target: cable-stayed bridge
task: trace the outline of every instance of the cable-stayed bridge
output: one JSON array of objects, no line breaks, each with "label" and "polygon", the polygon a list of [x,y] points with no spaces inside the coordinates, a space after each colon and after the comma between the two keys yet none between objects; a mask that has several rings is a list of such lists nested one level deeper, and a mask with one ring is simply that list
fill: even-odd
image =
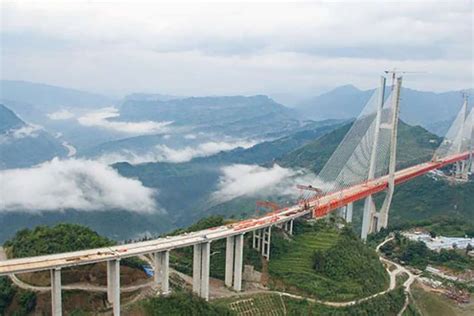
[{"label": "cable-stayed bridge", "polygon": [[[243,249],[245,233],[252,233],[253,247],[259,250],[266,259],[270,260],[271,228],[278,225],[292,234],[294,219],[301,217],[323,218],[332,212],[336,212],[348,221],[352,221],[352,203],[359,200],[364,200],[364,211],[361,236],[364,240],[369,233],[378,231],[388,225],[388,215],[395,186],[437,169],[453,166],[452,177],[460,181],[467,181],[468,173],[474,171],[473,157],[474,153],[474,110],[468,111],[466,99],[443,141],[430,161],[402,169],[396,170],[397,139],[399,116],[400,92],[402,80],[400,76],[391,89],[389,95],[385,96],[385,78],[382,78],[380,88],[376,91],[320,173],[321,188],[308,187],[313,189],[308,191],[302,198],[292,206],[275,210],[262,216],[245,220],[231,224],[186,234],[147,241],[110,247],[50,255],[0,261],[0,276],[12,274],[50,270],[51,276],[52,314],[62,315],[61,290],[61,269],[73,266],[107,262],[107,297],[113,308],[114,315],[120,315],[120,259],[142,255],[152,255],[154,259],[154,279],[163,294],[169,293],[169,252],[176,248],[193,247],[193,291],[205,299],[209,299],[210,246],[213,241],[226,239],[225,285],[237,291],[242,291]],[[382,206],[378,211],[371,196],[382,191],[386,192]]]}]

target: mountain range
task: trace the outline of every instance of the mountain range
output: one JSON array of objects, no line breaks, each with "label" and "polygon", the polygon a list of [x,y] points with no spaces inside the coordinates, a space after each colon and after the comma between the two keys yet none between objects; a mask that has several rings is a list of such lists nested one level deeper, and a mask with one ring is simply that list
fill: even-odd
[{"label": "mountain range", "polygon": [[68,153],[67,149],[62,143],[39,126],[28,124],[23,121],[12,111],[0,103],[0,169],[4,169],[28,167],[51,159],[55,157],[66,157]]},{"label": "mountain range", "polygon": [[0,100],[7,100],[34,106],[38,110],[45,113],[56,111],[65,108],[71,108],[75,107],[86,108],[91,108],[109,106],[117,101],[112,98],[97,94],[79,90],[55,86],[46,84],[12,80],[0,80]]},{"label": "mountain range", "polygon": [[[407,88],[402,88],[401,93],[400,110],[401,119],[411,125],[420,125],[435,132],[444,132],[445,129],[436,130],[436,126],[447,120],[451,120],[459,110],[463,102],[463,97],[462,92],[467,92],[473,94],[474,90],[452,91],[441,93],[414,90]],[[328,92],[302,102],[296,107],[297,111],[303,116],[309,119],[318,120],[336,118],[340,119],[356,117],[370,98],[374,91],[373,89],[367,90],[361,90],[351,85],[346,85],[334,89]],[[390,92],[388,87],[385,94],[387,96]]]}]

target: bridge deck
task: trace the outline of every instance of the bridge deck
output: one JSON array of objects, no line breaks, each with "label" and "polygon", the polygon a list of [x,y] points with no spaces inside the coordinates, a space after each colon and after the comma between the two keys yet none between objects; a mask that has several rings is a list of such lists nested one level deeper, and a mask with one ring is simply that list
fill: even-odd
[{"label": "bridge deck", "polygon": [[[112,247],[33,257],[7,260],[0,262],[0,276],[15,273],[30,272],[88,264],[115,259],[124,258],[185,247],[199,243],[208,242],[282,223],[294,218],[300,217],[312,212],[314,217],[323,217],[333,210],[372,194],[383,191],[388,185],[388,175],[340,191],[329,194],[309,202],[309,209],[299,204],[267,214],[261,217],[242,221],[229,225],[217,227],[182,235],[162,238],[154,240],[121,245]],[[442,160],[424,163],[397,171],[395,177],[395,183],[399,184],[424,174],[430,171],[469,157],[469,151],[461,154],[450,156]]]}]

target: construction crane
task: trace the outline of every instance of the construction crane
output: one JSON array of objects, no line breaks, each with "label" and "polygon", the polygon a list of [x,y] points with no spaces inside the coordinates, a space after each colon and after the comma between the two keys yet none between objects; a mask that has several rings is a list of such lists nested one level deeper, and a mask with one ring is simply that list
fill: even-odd
[{"label": "construction crane", "polygon": [[271,201],[259,200],[260,201],[256,201],[256,210],[255,212],[257,216],[259,212],[262,208],[264,209],[271,210],[272,212],[276,211],[281,208],[280,207],[279,205]]},{"label": "construction crane", "polygon": [[391,74],[391,78],[392,80],[391,85],[393,91],[396,75],[397,73],[402,74],[420,74],[425,73],[427,72],[411,71],[407,71],[399,70],[396,68],[391,69],[393,70],[385,70],[384,73],[388,75],[389,74]]},{"label": "construction crane", "polygon": [[298,185],[296,186],[299,190],[304,191],[308,191],[313,192],[309,195],[306,195],[302,192],[299,199],[302,203],[303,207],[306,211],[309,207],[309,200],[313,198],[317,198],[323,195],[323,191],[321,189],[314,187],[311,185]]}]

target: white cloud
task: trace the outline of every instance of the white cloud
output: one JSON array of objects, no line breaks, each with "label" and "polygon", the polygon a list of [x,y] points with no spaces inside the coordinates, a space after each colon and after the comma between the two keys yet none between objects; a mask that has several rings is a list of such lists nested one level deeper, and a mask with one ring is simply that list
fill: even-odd
[{"label": "white cloud", "polygon": [[123,177],[110,167],[95,161],[70,159],[65,161],[56,159],[28,169],[12,169],[0,171],[1,190],[0,195],[0,212],[21,211],[33,212],[46,211],[59,211],[69,208],[85,211],[96,211],[118,209],[146,213],[158,211],[154,198],[156,192],[149,188],[144,187],[140,181]]},{"label": "white cloud", "polygon": [[123,150],[119,152],[106,153],[99,157],[98,160],[105,163],[110,164],[117,162],[128,162],[134,164],[153,162],[168,162],[177,163],[190,161],[194,158],[199,157],[211,156],[222,151],[228,151],[240,147],[245,148],[249,148],[258,143],[256,141],[237,140],[239,141],[231,141],[209,142],[203,143],[193,147],[189,146],[179,149],[174,149],[164,145],[158,145],[152,150],[145,153],[139,153],[128,150]]},{"label": "white cloud", "polygon": [[303,170],[295,170],[281,167],[276,164],[268,168],[254,165],[235,164],[221,168],[222,175],[220,178],[217,191],[212,194],[210,200],[219,203],[231,200],[241,196],[257,197],[274,196],[279,195],[297,197],[300,193],[296,188],[297,184],[311,185],[321,188],[325,186],[313,173]]},{"label": "white cloud", "polygon": [[193,140],[197,138],[197,135],[193,134],[186,134],[184,137],[184,138],[189,140]]},{"label": "white cloud", "polygon": [[13,138],[18,139],[20,139],[30,137],[34,138],[38,136],[38,132],[42,130],[43,129],[42,127],[38,125],[29,124],[27,125],[22,127],[18,129],[11,130],[8,134],[10,134]]},{"label": "white cloud", "polygon": [[162,153],[162,157],[163,161],[174,162],[185,162],[197,157],[209,156],[218,153],[222,151],[226,151],[234,149],[240,147],[245,148],[249,148],[253,146],[258,142],[254,141],[242,141],[228,142],[223,141],[219,142],[208,142],[200,144],[196,147],[190,147],[188,146],[182,149],[173,149],[168,147],[164,145],[156,146]]},{"label": "white cloud", "polygon": [[39,132],[44,128],[38,125],[28,124],[16,129],[11,129],[0,135],[0,144],[2,143],[6,143],[19,139],[28,138],[28,137],[32,138],[36,138],[39,134]]},{"label": "white cloud", "polygon": [[67,110],[62,110],[48,114],[47,115],[49,119],[54,120],[67,120],[75,117],[75,114]]},{"label": "white cloud", "polygon": [[116,118],[120,116],[118,109],[111,107],[107,107],[99,110],[90,112],[78,118],[78,122],[83,125],[86,126],[98,127],[128,134],[156,134],[168,131],[168,125],[173,122],[157,122],[153,121],[131,122],[126,122],[114,120],[110,120],[108,119]]}]

